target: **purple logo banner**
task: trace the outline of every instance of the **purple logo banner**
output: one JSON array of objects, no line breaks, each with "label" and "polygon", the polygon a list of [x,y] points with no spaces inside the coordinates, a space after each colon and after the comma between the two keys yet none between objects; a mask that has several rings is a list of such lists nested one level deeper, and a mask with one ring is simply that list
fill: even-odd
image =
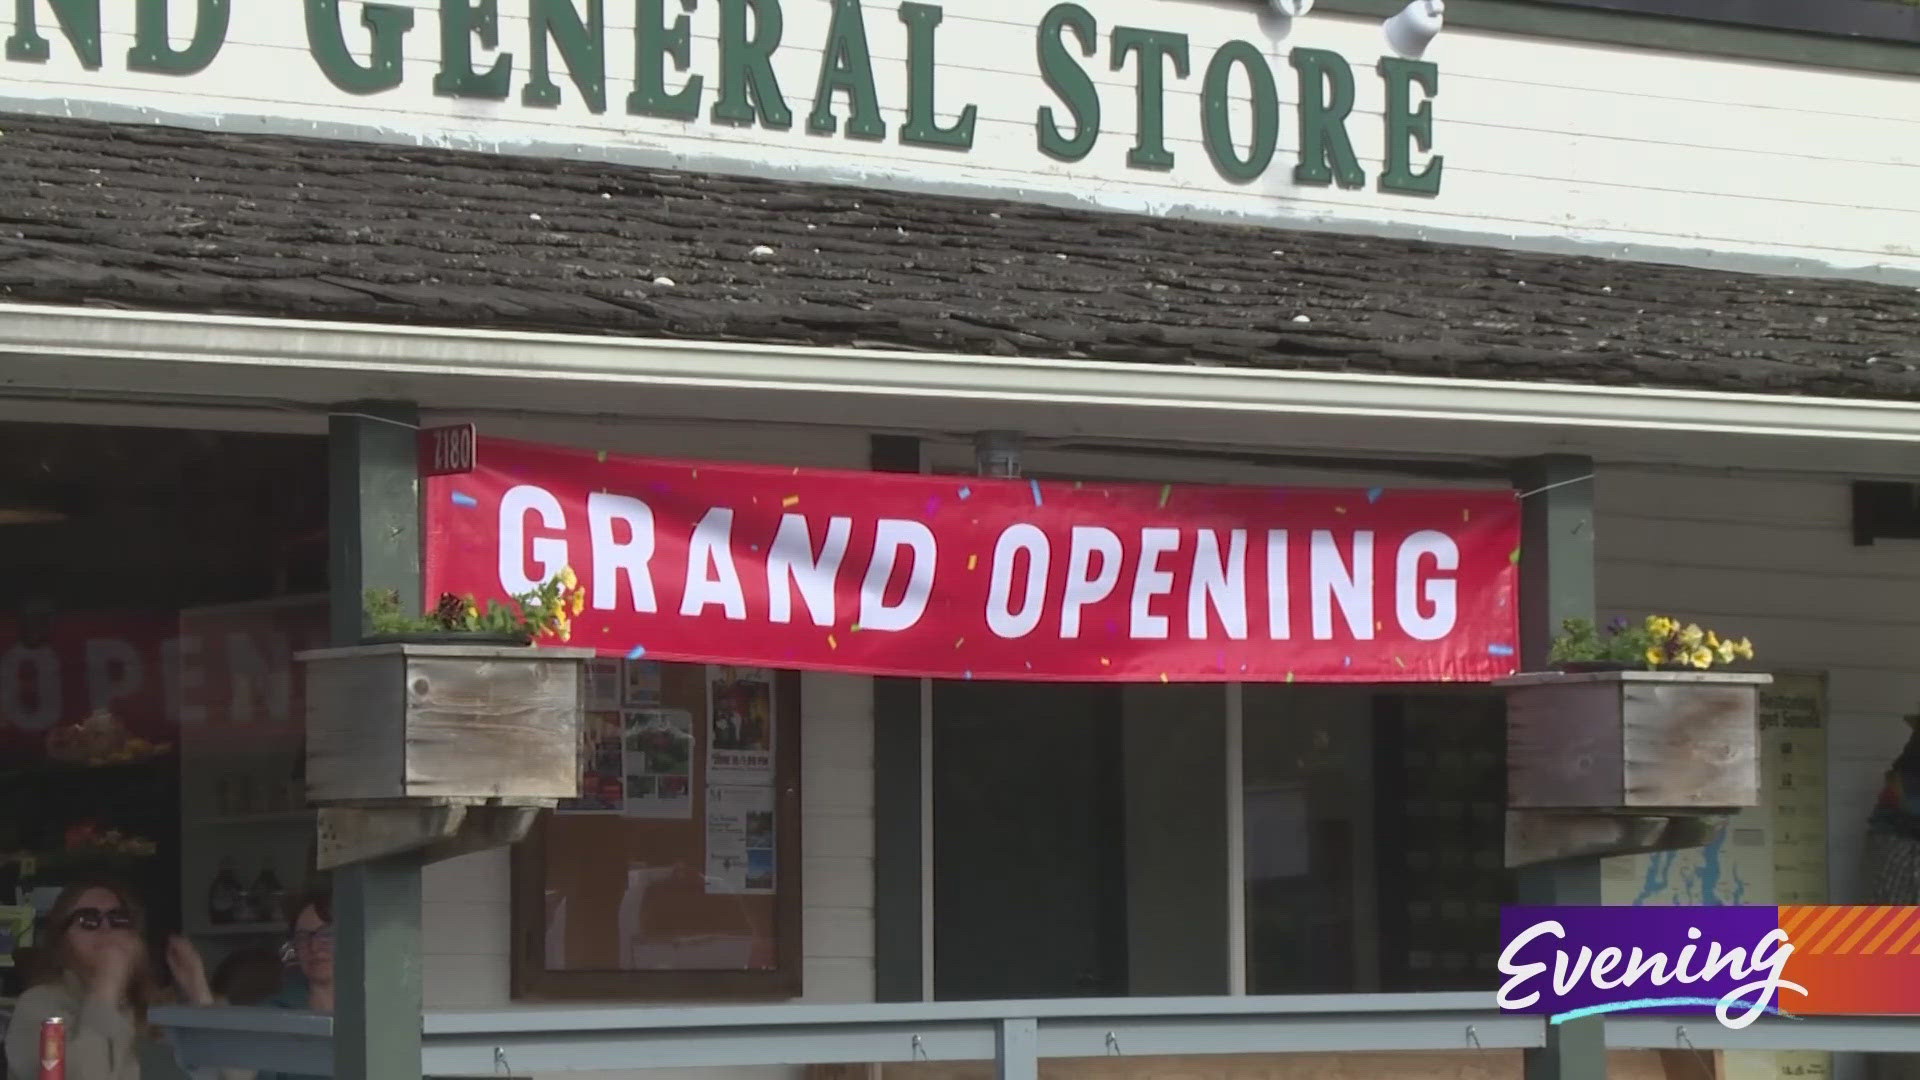
[{"label": "purple logo banner", "polygon": [[1806,991],[1781,978],[1792,949],[1780,927],[1778,907],[1513,907],[1502,909],[1499,1006],[1504,1011],[1551,1015],[1555,1022],[1608,1012],[1711,1013],[1729,1027],[1745,1027],[1764,1013],[1781,1013],[1780,991]]}]

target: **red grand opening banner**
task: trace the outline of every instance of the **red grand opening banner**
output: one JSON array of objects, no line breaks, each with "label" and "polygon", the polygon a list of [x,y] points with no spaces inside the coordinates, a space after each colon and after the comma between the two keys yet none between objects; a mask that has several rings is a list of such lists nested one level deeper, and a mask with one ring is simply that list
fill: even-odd
[{"label": "red grand opening banner", "polygon": [[647,459],[481,438],[475,471],[425,479],[427,603],[448,592],[494,599],[524,591],[570,565],[586,587],[588,606],[574,622],[571,644],[617,656],[920,677],[1053,681],[1484,681],[1514,673],[1519,502],[1510,492],[1078,483],[783,468]]}]

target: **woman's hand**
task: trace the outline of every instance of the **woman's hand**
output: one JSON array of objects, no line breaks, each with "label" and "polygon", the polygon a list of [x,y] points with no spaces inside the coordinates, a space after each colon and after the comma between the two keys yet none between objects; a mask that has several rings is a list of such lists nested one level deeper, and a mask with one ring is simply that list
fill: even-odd
[{"label": "woman's hand", "polygon": [[210,988],[204,962],[196,947],[185,936],[175,935],[169,939],[166,951],[166,957],[174,984],[190,1003],[196,1005],[209,1005],[214,1003],[214,997]]},{"label": "woman's hand", "polygon": [[90,994],[93,999],[117,1008],[125,1004],[129,985],[133,975],[141,961],[140,954],[145,945],[136,934],[126,931],[115,931],[103,942],[94,968]]}]

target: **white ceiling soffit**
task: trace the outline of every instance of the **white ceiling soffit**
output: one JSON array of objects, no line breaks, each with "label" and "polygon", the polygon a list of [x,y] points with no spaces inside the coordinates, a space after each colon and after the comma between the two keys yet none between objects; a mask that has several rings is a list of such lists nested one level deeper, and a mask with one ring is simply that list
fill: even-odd
[{"label": "white ceiling soffit", "polygon": [[803,423],[897,431],[960,432],[1013,427],[1045,437],[1402,455],[1503,457],[1559,450],[1613,460],[1904,474],[1920,471],[1920,404],[1913,403],[1313,372],[1201,367],[386,326],[26,305],[0,305],[0,398],[67,401],[132,399],[306,410],[357,399],[417,400],[440,414],[494,412]]}]

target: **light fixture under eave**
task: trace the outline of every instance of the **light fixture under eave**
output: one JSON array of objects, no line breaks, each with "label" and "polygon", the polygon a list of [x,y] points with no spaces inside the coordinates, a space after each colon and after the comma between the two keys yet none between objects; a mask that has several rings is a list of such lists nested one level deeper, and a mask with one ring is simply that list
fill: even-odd
[{"label": "light fixture under eave", "polygon": [[1383,30],[1390,48],[1403,58],[1418,60],[1443,27],[1445,6],[1444,0],[1411,0],[1402,10],[1384,22]]},{"label": "light fixture under eave", "polygon": [[1315,0],[1268,0],[1260,18],[1261,26],[1275,43],[1285,40],[1290,35],[1294,19],[1307,14],[1313,7]]},{"label": "light fixture under eave", "polygon": [[68,516],[62,512],[45,508],[23,507],[0,507],[0,526],[21,525],[56,524],[68,521]]}]

